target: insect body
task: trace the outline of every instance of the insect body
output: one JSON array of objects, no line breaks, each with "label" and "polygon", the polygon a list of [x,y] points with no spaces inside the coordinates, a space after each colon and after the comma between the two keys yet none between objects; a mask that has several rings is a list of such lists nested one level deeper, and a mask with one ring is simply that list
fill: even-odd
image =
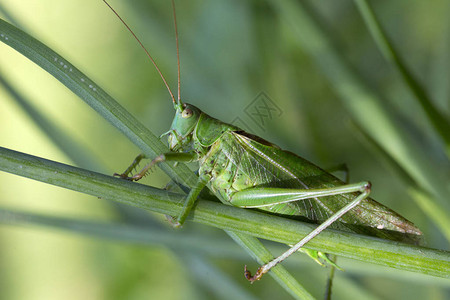
[{"label": "insect body", "polygon": [[[312,163],[261,138],[245,132],[237,127],[220,121],[210,116],[191,104],[182,103],[179,92],[176,100],[153,59],[147,52],[171,94],[176,113],[170,130],[166,134],[171,152],[161,154],[136,175],[129,177],[129,173],[144,156],[140,155],[129,169],[118,176],[131,180],[140,180],[153,165],[165,161],[188,162],[199,162],[199,179],[186,198],[182,212],[172,222],[177,228],[183,224],[203,188],[207,186],[223,203],[240,207],[251,207],[277,214],[298,217],[308,221],[321,224],[292,248],[279,257],[260,268],[254,277],[246,270],[246,277],[251,281],[258,280],[271,268],[299,249],[323,230],[328,227],[395,240],[415,242],[421,234],[420,230],[407,220],[398,214],[368,197],[370,190],[370,183],[366,182],[347,184]],[[178,84],[180,81],[180,71],[178,67]]]},{"label": "insect body", "polygon": [[[308,161],[300,157],[258,137],[245,132],[234,126],[222,122],[209,116],[190,104],[184,104],[177,111],[172,127],[168,134],[170,151],[182,151],[184,157],[190,156],[190,161],[198,161],[200,181],[207,182],[210,188],[224,203],[242,207],[253,207],[284,215],[293,215],[302,216],[311,221],[318,222],[324,221],[357,196],[357,192],[349,193],[339,193],[333,196],[321,197],[319,191],[314,198],[313,191],[305,200],[296,201],[304,197],[296,194],[294,190],[329,189],[345,186],[342,181]],[[379,229],[414,234],[421,233],[413,224],[388,208],[368,198],[353,211],[348,212],[335,227],[350,229],[365,225],[368,234],[385,237]],[[168,159],[176,160],[176,155]],[[356,186],[364,186],[364,182]]]},{"label": "insect body", "polygon": [[[301,241],[301,246],[293,247],[287,256],[296,251],[308,241],[329,226],[343,230],[395,240],[414,241],[422,233],[413,224],[392,210],[367,197],[370,191],[370,184],[366,182],[354,184],[346,184],[327,172],[306,160],[256,136],[249,134],[234,126],[211,117],[192,105],[174,101],[176,112],[170,131],[166,133],[171,152],[159,156],[133,177],[128,177],[128,173],[120,174],[125,179],[138,180],[155,164],[164,161],[199,161],[199,180],[187,197],[182,212],[174,222],[174,226],[181,226],[185,220],[202,189],[206,186],[224,203],[240,207],[251,207],[283,215],[302,217],[311,222],[320,223],[325,222],[321,226]],[[272,265],[259,270],[254,277],[246,270],[246,275],[250,281],[257,280],[279,261],[275,261]]]}]

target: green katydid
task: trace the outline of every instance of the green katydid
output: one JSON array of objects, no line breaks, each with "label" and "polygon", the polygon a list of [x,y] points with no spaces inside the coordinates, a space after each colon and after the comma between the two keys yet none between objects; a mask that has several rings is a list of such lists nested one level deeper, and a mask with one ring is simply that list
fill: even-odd
[{"label": "green katydid", "polygon": [[[130,167],[122,174],[114,174],[125,179],[136,181],[142,178],[152,167],[161,162],[199,162],[199,179],[186,197],[182,211],[172,222],[175,227],[180,227],[185,221],[202,190],[207,187],[225,204],[246,208],[255,208],[275,214],[301,218],[309,222],[320,223],[318,227],[279,257],[260,267],[253,277],[245,267],[245,276],[251,282],[258,280],[273,267],[301,248],[322,231],[329,227],[388,239],[415,242],[420,239],[421,231],[405,218],[388,208],[368,197],[371,189],[371,184],[366,182],[347,184],[312,163],[257,136],[248,133],[233,125],[225,123],[208,115],[193,105],[182,102],[180,98],[180,69],[177,28],[174,4],[172,0],[177,48],[178,74],[178,99],[175,98],[164,77],[152,57],[132,31],[108,3],[104,0],[144,49],[160,75],[169,92],[176,112],[170,129],[167,133],[170,152],[162,154],[154,159],[134,176],[128,176],[145,156],[139,155]],[[304,251],[317,261],[319,256],[331,263],[324,254],[317,251],[308,250]]]}]

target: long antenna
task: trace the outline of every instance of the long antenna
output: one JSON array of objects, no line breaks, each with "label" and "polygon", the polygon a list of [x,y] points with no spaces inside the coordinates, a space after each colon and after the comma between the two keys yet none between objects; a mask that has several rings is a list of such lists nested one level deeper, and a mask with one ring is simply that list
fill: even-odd
[{"label": "long antenna", "polygon": [[[143,49],[155,67],[157,71],[162,79],[173,101],[174,105],[176,105],[181,102],[177,103],[173,94],[167,82],[155,61],[145,47],[140,40],[135,34],[133,31],[127,24],[114,9],[106,0],[102,0],[112,11],[119,19],[137,41]],[[180,82],[180,75],[178,75],[178,91],[180,90],[180,86],[179,88]],[[178,39],[177,41],[177,55],[178,53]],[[178,71],[179,69],[179,59],[178,61]],[[180,96],[178,94],[178,100]]]},{"label": "long antenna", "polygon": [[181,101],[180,96],[181,98],[180,89],[181,83],[180,76],[181,78],[180,71],[180,66],[179,47],[179,42],[178,35],[177,22],[175,5],[174,0],[172,0],[172,4],[174,20],[175,35],[176,41],[177,58],[178,76],[178,103],[181,104]]}]

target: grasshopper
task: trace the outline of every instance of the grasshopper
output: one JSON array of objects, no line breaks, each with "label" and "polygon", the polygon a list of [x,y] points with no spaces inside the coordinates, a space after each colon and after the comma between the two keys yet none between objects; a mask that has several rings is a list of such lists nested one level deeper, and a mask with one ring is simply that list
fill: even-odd
[{"label": "grasshopper", "polygon": [[[175,115],[170,130],[161,136],[167,136],[170,152],[161,154],[144,167],[140,172],[132,176],[129,175],[145,156],[140,154],[124,173],[115,175],[128,180],[137,181],[144,177],[151,168],[161,162],[198,162],[198,180],[185,199],[182,211],[178,216],[170,218],[173,227],[181,227],[192,209],[201,191],[206,187],[225,204],[245,208],[254,208],[278,215],[300,218],[320,225],[287,251],[263,266],[252,276],[245,266],[245,277],[252,282],[258,280],[273,267],[300,249],[308,242],[328,227],[377,237],[414,243],[418,241],[422,233],[414,224],[392,210],[370,198],[371,184],[367,181],[351,184],[347,184],[318,166],[259,137],[246,132],[235,126],[221,121],[210,116],[195,106],[181,101],[180,92],[180,66],[177,28],[174,1],[172,1],[177,49],[178,75],[178,98],[176,99],[155,61],[129,27],[108,3],[104,0],[143,48],[160,75],[171,97],[175,111]],[[320,258],[334,265],[325,254],[314,250],[301,249],[318,262]]]}]

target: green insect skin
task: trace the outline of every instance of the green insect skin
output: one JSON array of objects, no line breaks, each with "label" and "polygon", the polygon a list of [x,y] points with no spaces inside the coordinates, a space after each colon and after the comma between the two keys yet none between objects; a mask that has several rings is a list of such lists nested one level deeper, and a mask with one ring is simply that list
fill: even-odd
[{"label": "green insect skin", "polygon": [[207,186],[225,204],[244,208],[249,207],[309,222],[320,224],[317,228],[283,254],[262,266],[253,275],[245,268],[245,277],[251,282],[258,280],[273,267],[297,251],[302,250],[321,265],[320,258],[333,266],[338,267],[322,252],[301,247],[328,227],[386,239],[416,244],[421,242],[421,231],[405,218],[388,208],[368,197],[371,186],[369,182],[346,184],[334,176],[310,162],[259,137],[246,133],[237,127],[220,121],[206,114],[193,105],[173,101],[176,112],[171,128],[167,133],[170,152],[158,156],[140,172],[132,177],[127,176],[143,157],[139,156],[135,161],[120,177],[130,180],[139,180],[156,164],[164,161],[199,162],[199,179],[187,196],[181,214],[177,217],[170,220],[174,227],[179,227],[184,223],[200,193]]},{"label": "green insect skin", "polygon": [[[225,204],[241,207],[253,207],[276,214],[294,217],[313,223],[321,223],[356,197],[358,193],[345,193],[324,197],[318,197],[285,203],[278,203],[275,198],[277,189],[284,191],[299,189],[325,189],[343,186],[344,182],[310,162],[300,157],[258,137],[247,133],[237,127],[220,121],[206,114],[191,104],[175,104],[176,113],[171,128],[167,133],[169,147],[172,152],[164,154],[150,163],[138,174],[128,179],[139,180],[155,164],[162,161],[199,161],[199,183],[188,196],[183,211],[174,224],[181,227],[201,190],[207,185],[214,194]],[[417,244],[420,240],[421,231],[409,221],[390,209],[370,198],[366,198],[355,208],[347,213],[331,226],[333,228],[393,240]],[[279,201],[286,200],[287,195],[282,194]],[[271,204],[267,205],[262,201],[266,197]]]},{"label": "green insect skin", "polygon": [[245,277],[252,282],[259,279],[272,268],[298,250],[302,250],[318,262],[319,257],[336,267],[323,253],[302,248],[306,243],[329,227],[382,238],[412,243],[420,243],[421,231],[410,222],[398,214],[368,197],[371,187],[370,182],[362,182],[355,184],[346,184],[324,170],[304,159],[256,136],[249,134],[234,126],[220,121],[204,113],[195,106],[182,103],[180,99],[180,63],[178,49],[178,39],[174,1],[172,0],[177,48],[178,72],[178,102],[175,98],[164,77],[150,54],[133,32],[112,7],[104,0],[144,49],[160,75],[172,98],[176,112],[171,128],[166,134],[171,152],[159,155],[139,173],[131,177],[127,176],[144,156],[140,155],[123,174],[115,174],[125,179],[137,181],[142,178],[151,167],[158,163],[166,161],[185,162],[199,161],[199,179],[187,196],[182,211],[178,217],[172,221],[174,227],[182,226],[200,193],[207,186],[225,204],[241,207],[251,207],[281,215],[298,218],[320,225],[287,251],[259,268],[254,277],[245,267]]}]

